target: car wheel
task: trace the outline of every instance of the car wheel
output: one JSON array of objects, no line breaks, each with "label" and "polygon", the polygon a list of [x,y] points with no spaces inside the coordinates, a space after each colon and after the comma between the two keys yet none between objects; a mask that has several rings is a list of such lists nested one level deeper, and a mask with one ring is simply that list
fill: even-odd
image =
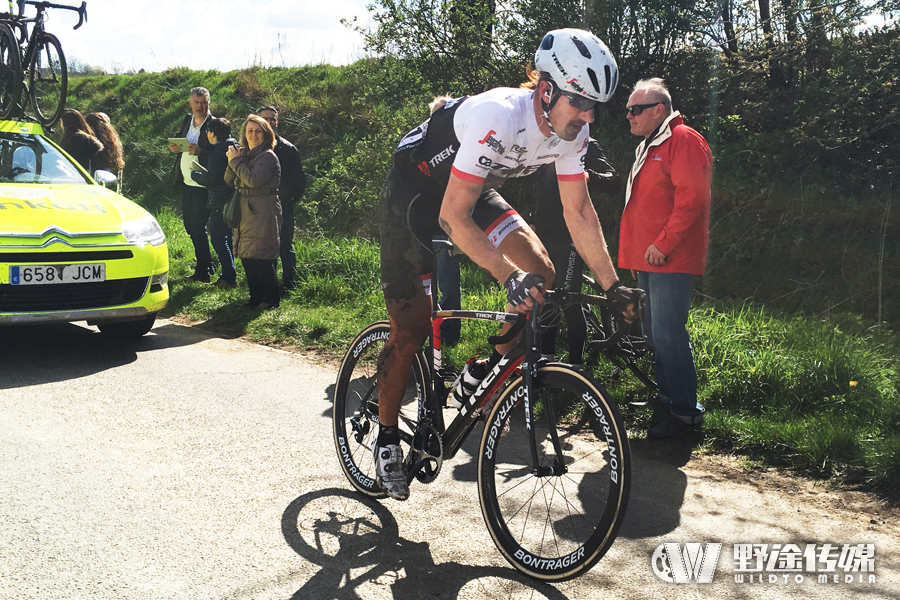
[{"label": "car wheel", "polygon": [[150,331],[156,319],[156,313],[151,313],[141,320],[122,322],[98,323],[97,326],[103,334],[110,336],[122,338],[137,338],[141,337]]}]

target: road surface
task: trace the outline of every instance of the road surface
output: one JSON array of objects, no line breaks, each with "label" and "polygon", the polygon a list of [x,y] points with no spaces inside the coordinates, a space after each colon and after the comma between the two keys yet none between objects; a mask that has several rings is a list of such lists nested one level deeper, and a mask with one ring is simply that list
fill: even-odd
[{"label": "road surface", "polygon": [[[543,599],[746,598],[883,599],[900,597],[900,535],[895,514],[865,503],[866,498],[830,491],[820,484],[773,475],[752,478],[717,459],[691,457],[688,445],[633,440],[635,478],[626,521],[609,554],[586,576],[552,586],[527,579],[510,568],[493,545],[478,509],[474,453],[476,434],[431,486],[414,484],[409,502],[370,502],[352,493],[340,470],[331,437],[330,412],[335,366],[309,357],[221,337],[203,329],[161,320],[150,335],[132,343],[110,342],[94,329],[76,325],[0,329],[0,598],[7,599],[345,599]],[[808,572],[800,584],[793,573],[735,583],[734,544],[874,545],[874,582],[836,567],[825,584]],[[713,583],[668,583],[659,578],[650,562],[662,543],[722,543]]]}]

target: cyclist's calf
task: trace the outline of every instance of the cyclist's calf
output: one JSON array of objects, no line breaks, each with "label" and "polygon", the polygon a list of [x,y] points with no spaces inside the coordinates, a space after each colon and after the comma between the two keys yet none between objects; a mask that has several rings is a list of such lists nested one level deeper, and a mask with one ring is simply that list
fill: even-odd
[{"label": "cyclist's calf", "polygon": [[427,338],[431,330],[431,300],[429,296],[417,296],[408,300],[388,300],[387,305],[391,323],[389,337],[379,358],[377,364],[379,408],[379,420],[383,426],[392,426],[397,424],[399,409],[409,376],[411,364],[415,355]]}]

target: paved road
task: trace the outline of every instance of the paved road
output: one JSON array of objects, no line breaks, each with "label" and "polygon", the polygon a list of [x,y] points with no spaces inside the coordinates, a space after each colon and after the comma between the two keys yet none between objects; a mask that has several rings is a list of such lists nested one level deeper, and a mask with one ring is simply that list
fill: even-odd
[{"label": "paved road", "polygon": [[[553,586],[532,582],[508,567],[490,542],[477,505],[472,439],[432,486],[417,485],[408,503],[364,501],[348,490],[335,457],[330,430],[330,397],[335,369],[300,356],[217,336],[162,320],[150,335],[134,343],[111,343],[93,330],[75,325],[22,329],[0,329],[0,599],[90,598],[98,599],[464,599],[475,598],[556,599],[643,598],[900,598],[900,528],[849,510],[820,507],[829,494],[818,485],[791,495],[694,466],[687,448],[634,441],[636,482],[624,530],[607,556],[585,577]],[[876,583],[793,583],[734,583],[732,545],[737,542],[778,543],[876,543]],[[723,542],[718,571],[713,584],[669,584],[658,579],[651,568],[651,556],[662,542]]]}]

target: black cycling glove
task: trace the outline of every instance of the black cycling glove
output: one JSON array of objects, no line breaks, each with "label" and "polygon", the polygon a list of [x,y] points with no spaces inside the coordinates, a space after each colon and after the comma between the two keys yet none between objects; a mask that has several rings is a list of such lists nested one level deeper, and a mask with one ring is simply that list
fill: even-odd
[{"label": "black cycling glove", "polygon": [[504,281],[504,286],[506,290],[508,303],[514,306],[522,305],[530,295],[529,290],[536,287],[542,289],[545,282],[544,276],[538,273],[526,273],[517,269]]},{"label": "black cycling glove", "polygon": [[638,289],[634,289],[623,286],[619,281],[616,281],[609,289],[605,290],[606,297],[611,301],[622,304],[636,304],[640,301],[642,292]]}]

